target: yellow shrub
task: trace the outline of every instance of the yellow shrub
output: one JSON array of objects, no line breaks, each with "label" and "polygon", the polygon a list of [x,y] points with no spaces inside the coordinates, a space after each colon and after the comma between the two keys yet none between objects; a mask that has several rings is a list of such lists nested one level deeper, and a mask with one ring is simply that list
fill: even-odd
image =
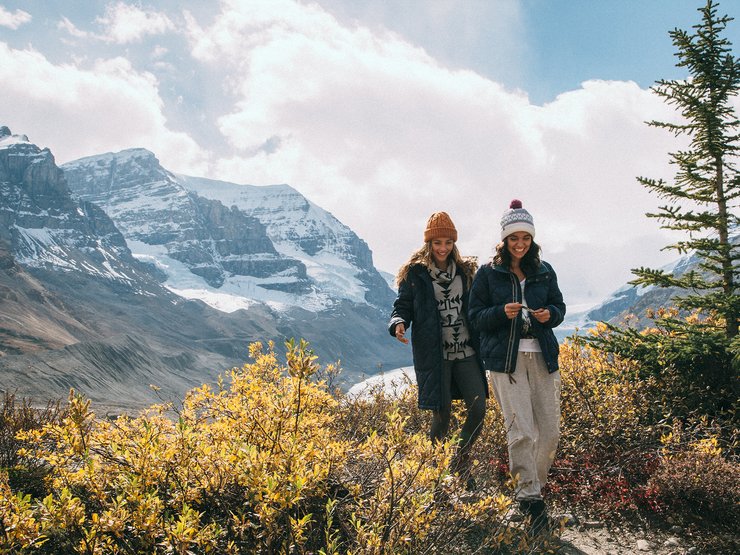
[{"label": "yellow shrub", "polygon": [[346,405],[333,396],[324,382],[314,380],[320,369],[305,342],[287,344],[286,364],[281,366],[272,346],[250,345],[252,361],[212,386],[204,385],[189,392],[180,409],[156,405],[135,417],[123,416],[113,421],[96,419],[89,402],[72,391],[64,420],[22,434],[28,447],[24,455],[48,466],[47,497],[34,503],[26,496],[6,494],[8,481],[0,482],[4,499],[0,511],[3,523],[18,523],[6,541],[21,553],[33,553],[44,539],[48,540],[44,553],[243,553],[247,552],[414,553],[480,528],[478,542],[509,542],[513,536],[496,525],[495,518],[506,510],[508,502],[502,495],[480,495],[473,501],[459,499],[460,482],[447,471],[454,444],[432,445],[425,435],[409,430],[409,418],[392,401],[374,428],[346,433]]},{"label": "yellow shrub", "polygon": [[608,354],[585,343],[576,336],[568,339],[561,345],[560,358],[562,393],[563,449],[588,448],[596,444],[619,443],[626,444],[638,437],[645,438],[645,417],[650,407],[647,395],[650,384],[647,380],[641,381],[634,379],[635,373],[633,363]]},{"label": "yellow shrub", "polygon": [[41,527],[31,506],[30,496],[12,492],[8,483],[8,475],[4,472],[0,472],[0,526],[3,532],[0,536],[0,551],[4,553],[11,553],[25,546],[34,546],[39,544],[43,539],[41,532]]},{"label": "yellow shrub", "polygon": [[[419,553],[434,540],[443,544],[452,535],[462,535],[485,523],[489,526],[506,511],[510,503],[507,497],[500,495],[483,495],[472,503],[456,494],[460,487],[458,479],[450,475],[448,468],[454,449],[454,441],[435,446],[425,435],[406,433],[407,418],[395,411],[388,414],[385,433],[380,434],[373,430],[365,441],[358,445],[353,457],[355,464],[349,464],[346,471],[350,474],[349,482],[356,484],[350,520],[354,529],[357,552],[369,554],[392,553]],[[370,481],[362,480],[361,476],[369,477]]]}]

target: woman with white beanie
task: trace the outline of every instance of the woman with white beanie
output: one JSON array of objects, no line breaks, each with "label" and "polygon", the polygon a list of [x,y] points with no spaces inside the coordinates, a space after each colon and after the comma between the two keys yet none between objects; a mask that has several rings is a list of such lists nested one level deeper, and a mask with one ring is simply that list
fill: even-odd
[{"label": "woman with white beanie", "polygon": [[532,217],[519,200],[513,200],[501,219],[501,241],[497,246],[493,260],[479,269],[472,284],[469,312],[472,324],[480,334],[480,354],[484,367],[489,373],[495,396],[502,410],[507,431],[510,473],[518,478],[516,497],[523,514],[529,517],[531,531],[536,534],[548,527],[547,509],[542,497],[542,491],[558,445],[560,424],[560,377],[558,363],[558,343],[552,330],[562,322],[566,311],[555,273],[551,266],[540,259],[540,246],[534,241],[535,229]]}]

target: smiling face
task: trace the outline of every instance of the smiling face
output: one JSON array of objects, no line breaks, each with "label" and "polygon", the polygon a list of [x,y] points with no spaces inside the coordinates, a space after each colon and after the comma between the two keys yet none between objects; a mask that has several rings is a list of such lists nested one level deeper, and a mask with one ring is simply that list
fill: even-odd
[{"label": "smiling face", "polygon": [[431,241],[431,247],[433,259],[436,266],[441,269],[447,269],[447,259],[454,246],[454,241],[450,238],[436,238]]},{"label": "smiling face", "polygon": [[519,263],[531,247],[532,241],[532,237],[530,233],[521,231],[510,234],[506,238],[506,247],[514,262]]}]

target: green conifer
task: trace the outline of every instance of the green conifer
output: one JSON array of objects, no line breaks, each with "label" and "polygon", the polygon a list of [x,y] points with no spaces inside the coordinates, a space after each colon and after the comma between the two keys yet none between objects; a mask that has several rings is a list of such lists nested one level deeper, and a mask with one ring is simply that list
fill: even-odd
[{"label": "green conifer", "polygon": [[694,252],[701,261],[700,268],[677,277],[659,270],[640,268],[632,271],[637,277],[633,284],[673,287],[696,292],[674,299],[680,308],[713,311],[725,318],[726,334],[731,338],[737,335],[740,298],[737,293],[739,246],[731,241],[732,232],[738,230],[737,200],[740,195],[740,177],[736,166],[739,144],[739,123],[733,105],[740,89],[740,65],[731,52],[731,43],[720,35],[732,17],[716,17],[716,4],[710,0],[702,11],[702,23],[694,27],[694,35],[679,29],[670,32],[679,60],[677,67],[686,67],[690,73],[687,80],[658,81],[653,90],[669,104],[675,106],[684,118],[683,123],[648,122],[652,126],[665,128],[676,135],[687,135],[690,139],[690,149],[670,154],[671,162],[679,167],[673,183],[641,177],[639,182],[670,202],[647,216],[661,220],[664,228],[688,232],[688,238],[666,247],[682,253]]},{"label": "green conifer", "polygon": [[[691,33],[677,28],[670,32],[678,59],[677,66],[689,70],[686,80],[659,80],[652,90],[681,115],[678,122],[651,121],[647,124],[688,138],[688,148],[669,154],[671,163],[678,167],[673,183],[639,176],[638,181],[667,202],[655,212],[646,214],[660,221],[663,228],[686,233],[683,239],[666,247],[682,254],[693,254],[699,261],[698,267],[680,275],[644,267],[631,270],[636,277],[632,285],[677,288],[687,293],[678,295],[672,300],[684,315],[660,314],[654,320],[659,333],[643,334],[636,330],[609,326],[608,333],[592,340],[601,348],[641,362],[643,374],[662,377],[668,392],[667,405],[674,405],[678,393],[684,409],[710,411],[727,408],[735,396],[732,391],[737,385],[738,319],[740,303],[737,287],[740,271],[738,247],[738,199],[740,195],[740,175],[736,165],[740,140],[740,125],[734,108],[740,89],[740,65],[731,52],[731,43],[721,35],[732,17],[717,17],[717,2],[709,0],[701,11],[702,20]],[[686,319],[686,313],[694,313],[697,317]]]}]

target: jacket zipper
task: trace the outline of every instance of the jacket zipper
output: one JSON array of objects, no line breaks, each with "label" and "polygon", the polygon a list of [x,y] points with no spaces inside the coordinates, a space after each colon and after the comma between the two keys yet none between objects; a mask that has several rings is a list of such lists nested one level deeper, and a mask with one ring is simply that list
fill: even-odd
[{"label": "jacket zipper", "polygon": [[[511,376],[513,372],[511,365],[513,356],[517,318],[513,318],[511,321],[511,327],[509,336],[509,340],[507,348],[507,355],[505,361],[505,371]],[[512,285],[512,302],[516,302],[517,290],[516,276],[514,274],[510,274]]]}]

